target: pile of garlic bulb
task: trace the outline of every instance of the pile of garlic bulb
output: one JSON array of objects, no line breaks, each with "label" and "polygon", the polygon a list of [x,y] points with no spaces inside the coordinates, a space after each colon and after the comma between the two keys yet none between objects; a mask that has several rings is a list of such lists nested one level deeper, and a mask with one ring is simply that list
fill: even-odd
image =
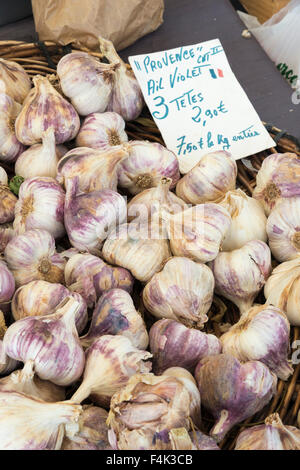
[{"label": "pile of garlic bulb", "polygon": [[[180,175],[177,155],[159,143],[130,139],[126,132],[126,122],[138,118],[144,105],[140,87],[130,68],[120,59],[111,42],[100,38],[100,48],[107,60],[103,62],[85,52],[71,52],[58,62],[57,73],[64,96],[45,77],[35,76],[32,83],[22,66],[0,59],[0,74],[0,249],[0,450],[219,450],[236,426],[263,410],[275,395],[279,380],[287,381],[294,371],[289,357],[290,325],[300,326],[300,218],[299,161],[294,154],[276,154],[266,158],[257,176],[257,184],[252,198],[236,186],[237,164],[229,152],[217,151],[206,154],[186,175]],[[261,425],[239,434],[236,449],[273,449],[270,432],[276,436],[276,449],[299,448],[299,429],[281,424],[278,415],[272,415]],[[229,327],[214,312],[213,303],[221,302],[216,294],[232,304],[240,320]],[[16,175],[10,183],[1,161]],[[271,255],[281,263],[273,270]]]}]

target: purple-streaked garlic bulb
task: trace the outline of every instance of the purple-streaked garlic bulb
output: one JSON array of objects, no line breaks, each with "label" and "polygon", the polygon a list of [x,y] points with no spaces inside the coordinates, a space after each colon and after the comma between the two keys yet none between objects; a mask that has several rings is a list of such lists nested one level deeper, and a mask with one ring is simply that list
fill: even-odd
[{"label": "purple-streaked garlic bulb", "polygon": [[105,335],[94,341],[92,345],[86,350],[86,363],[82,382],[71,399],[74,402],[80,403],[90,396],[92,401],[100,406],[109,407],[111,396],[127,384],[130,377],[137,373],[148,373],[151,369],[151,362],[148,360],[153,356],[149,352],[140,350],[134,347],[129,339],[123,336]]},{"label": "purple-streaked garlic bulb", "polygon": [[201,431],[197,430],[190,432],[190,436],[195,448],[194,450],[221,450],[216,443],[215,439],[204,434]]},{"label": "purple-streaked garlic bulb", "polygon": [[206,203],[195,206],[173,215],[163,211],[162,217],[165,222],[170,242],[171,250],[174,256],[188,257],[197,262],[206,263],[215,259],[221,247],[223,241],[230,227],[231,221],[230,214],[222,207],[213,203]]},{"label": "purple-streaked garlic bulb", "polygon": [[149,341],[148,335],[145,324],[141,315],[135,308],[133,301],[130,295],[124,290],[115,288],[108,291],[103,294],[98,301],[94,310],[90,327],[88,333],[84,336],[80,338],[82,346],[85,348],[91,346],[94,341],[104,335],[121,335],[128,338],[134,347],[143,350],[147,348]]},{"label": "purple-streaked garlic bulb", "polygon": [[15,207],[18,200],[14,194],[10,191],[9,187],[5,184],[0,183],[0,224],[5,224],[13,221],[15,216]]},{"label": "purple-streaked garlic bulb", "polygon": [[43,280],[55,283],[64,283],[64,269],[66,261],[61,255],[56,252],[55,245],[55,241],[51,234],[45,230],[36,229],[27,231],[24,234],[13,237],[7,245],[4,252],[5,259],[11,272],[13,273],[17,287],[28,283],[34,280]]},{"label": "purple-streaked garlic bulb", "polygon": [[128,137],[125,131],[125,123],[123,118],[116,112],[106,112],[102,113],[93,113],[85,118],[76,138],[76,147],[88,147],[101,150],[109,150],[111,147],[118,146],[128,141]]},{"label": "purple-streaked garlic bulb", "polygon": [[178,160],[175,154],[160,144],[146,141],[130,141],[126,146],[129,156],[120,163],[118,171],[119,173],[119,186],[134,195],[139,193],[144,190],[158,185],[162,177],[170,178],[172,182],[170,189],[174,188],[180,177]]},{"label": "purple-streaked garlic bulb", "polygon": [[7,313],[10,307],[10,302],[15,291],[15,281],[14,277],[12,273],[8,268],[5,262],[0,260],[0,309]]},{"label": "purple-streaked garlic bulb", "polygon": [[[18,368],[20,364],[19,362],[14,359],[10,358],[5,352],[4,346],[2,340],[0,340],[0,375],[6,375]],[[2,324],[1,327],[2,329]]]},{"label": "purple-streaked garlic bulb", "polygon": [[99,255],[103,242],[111,231],[117,227],[125,221],[127,216],[127,208],[125,199],[118,193],[108,189],[100,191],[93,191],[89,193],[83,193],[77,194],[78,188],[78,177],[73,180],[68,180],[64,215],[65,226],[71,245],[80,250],[87,251],[93,254]]},{"label": "purple-streaked garlic bulb", "polygon": [[113,80],[113,76],[115,72],[116,64],[109,64],[101,62],[96,58],[85,52],[73,52],[62,57],[57,66],[57,73],[59,77],[61,87],[63,92],[71,101],[78,113],[82,116],[86,116],[92,113],[98,112],[100,113],[105,111],[108,105],[112,92]]},{"label": "purple-streaked garlic bulb", "polygon": [[101,51],[109,62],[113,65],[115,64],[115,72],[112,77],[112,91],[107,108],[108,111],[113,111],[119,114],[127,121],[135,120],[140,114],[144,105],[144,101],[141,89],[132,69],[127,67],[127,66],[122,60],[117,53],[112,42],[103,38],[99,38]]},{"label": "purple-streaked garlic bulb", "polygon": [[208,319],[207,314],[212,304],[214,287],[214,278],[212,272],[209,267],[203,264],[194,262],[188,258],[182,257],[171,257],[165,264],[162,270],[154,275],[147,284],[143,291],[143,301],[146,308],[157,318],[167,318],[178,321],[189,327],[195,327],[202,328],[204,324]]},{"label": "purple-streaked garlic bulb", "polygon": [[57,166],[58,162],[68,150],[64,145],[56,145],[54,128],[50,126],[42,135],[42,143],[35,144],[23,152],[18,158],[15,165],[15,174],[21,176],[24,178],[33,178],[39,176],[50,177],[55,178],[57,174]]},{"label": "purple-streaked garlic bulb", "polygon": [[87,405],[83,405],[83,411],[79,420],[80,427],[79,431],[72,437],[65,437],[60,450],[111,450],[111,448],[108,439],[108,429],[106,422],[108,415],[107,411],[99,407]]},{"label": "purple-streaked garlic bulb", "polygon": [[16,204],[15,211],[15,217],[13,225],[16,235],[22,234],[26,231],[34,229],[40,229],[48,231],[54,238],[60,238],[65,234],[64,221],[64,213],[65,193],[57,181],[50,177],[36,177],[25,180],[20,187],[19,194],[19,198]]},{"label": "purple-streaked garlic bulb", "polygon": [[30,91],[31,87],[31,81],[29,76],[21,65],[13,61],[9,61],[5,59],[0,59],[0,92],[6,93],[14,100],[18,103],[22,104],[24,100]]},{"label": "purple-streaked garlic bulb", "polygon": [[214,261],[209,264],[211,268],[215,279],[215,292],[232,301],[239,309],[241,314],[247,311],[252,305],[256,296],[265,284],[272,270],[270,249],[267,244],[259,240],[254,240],[245,244],[242,248],[234,250],[230,252],[220,252]]},{"label": "purple-streaked garlic bulb", "polygon": [[203,358],[198,364],[195,371],[195,376],[200,393],[202,405],[212,414],[216,421],[209,434],[215,438],[217,442],[221,441],[229,430],[236,424],[252,416],[259,411],[269,402],[276,391],[277,379],[276,375],[269,370],[267,366],[258,361],[251,361],[241,364],[239,360],[229,354],[222,354]]},{"label": "purple-streaked garlic bulb", "polygon": [[16,321],[29,316],[44,316],[53,314],[61,302],[67,297],[73,297],[79,304],[75,319],[77,329],[79,334],[83,331],[88,322],[87,307],[86,303],[80,294],[71,291],[63,285],[40,280],[29,282],[29,283],[18,288],[13,297],[11,304],[11,309],[14,320]]},{"label": "purple-streaked garlic bulb", "polygon": [[83,192],[89,192],[97,190],[111,189],[117,192],[118,176],[118,170],[120,162],[129,154],[124,147],[120,146],[106,150],[94,149],[83,147],[75,148],[69,151],[59,162],[57,168],[57,179],[60,184],[64,184],[67,189],[68,180],[73,180],[78,177],[78,189]]},{"label": "purple-streaked garlic bulb", "polygon": [[121,267],[114,267],[109,265],[98,257],[87,253],[79,253],[71,257],[67,262],[65,269],[65,281],[67,286],[71,291],[78,292],[84,298],[87,303],[88,307],[93,307],[102,294],[111,289],[122,289],[131,294],[134,282],[134,278],[128,270]]},{"label": "purple-streaked garlic bulb", "polygon": [[293,426],[287,426],[283,424],[277,412],[269,416],[265,419],[265,423],[260,425],[251,427],[242,431],[239,435],[236,442],[235,450],[300,450],[300,430]]},{"label": "purple-streaked garlic bulb", "polygon": [[149,334],[150,346],[150,350],[153,355],[153,373],[160,374],[165,370],[171,367],[178,366],[193,372],[199,360],[208,355],[215,355],[221,353],[221,344],[217,337],[211,334],[207,334],[196,329],[187,327],[176,321],[168,319],[163,319],[154,323],[151,328]]},{"label": "purple-streaked garlic bulb", "polygon": [[11,391],[0,391],[0,450],[60,450],[65,433],[72,436],[79,431],[79,421],[82,410],[81,406],[68,401],[53,403],[46,402],[36,398],[27,396],[25,394]]},{"label": "purple-streaked garlic bulb", "polygon": [[128,384],[112,397],[107,423],[110,428],[108,436],[112,449],[125,450],[160,450],[173,449],[169,434],[172,429],[183,428],[190,430],[190,393],[182,382],[174,377],[158,376],[151,374],[136,374],[129,380]]},{"label": "purple-streaked garlic bulb", "polygon": [[223,352],[230,354],[243,362],[254,360],[262,362],[282,380],[287,380],[289,376],[293,373],[293,369],[288,361],[290,325],[286,316],[279,308],[264,304],[266,305],[256,305],[243,314],[242,318],[225,333],[220,338]]},{"label": "purple-streaked garlic bulb", "polygon": [[23,106],[16,120],[15,127],[17,139],[25,145],[33,145],[41,142],[44,132],[50,127],[54,127],[56,144],[61,144],[76,137],[80,127],[80,122],[79,117],[73,106],[64,98],[58,93],[47,78],[37,74],[33,79],[34,87],[27,96],[23,104]]},{"label": "purple-streaked garlic bulb", "polygon": [[300,173],[300,161],[297,155],[293,153],[272,154],[265,158],[259,171],[256,177],[256,186],[253,192],[253,197],[257,199],[262,205],[267,216],[269,215],[276,205],[281,199],[300,196],[300,187],[299,183]]},{"label": "purple-streaked garlic bulb", "polygon": [[44,316],[32,316],[21,319],[12,324],[6,331],[3,341],[4,349],[7,355],[12,358],[26,363],[30,359],[34,361],[34,366],[36,374],[43,380],[49,380],[58,385],[65,386],[73,383],[80,378],[84,368],[85,358],[83,350],[80,344],[75,322],[75,318],[80,305],[75,299],[68,297],[61,303],[53,314]]},{"label": "purple-streaked garlic bulb", "polygon": [[9,224],[0,224],[0,253],[2,254],[4,251],[9,241],[13,238],[15,234],[12,223],[7,223]]},{"label": "purple-streaked garlic bulb", "polygon": [[227,191],[234,190],[236,185],[237,167],[235,160],[230,153],[223,151],[218,151],[205,154],[193,168],[189,170],[190,164],[187,159],[186,164],[182,164],[181,173],[188,173],[184,177],[179,180],[176,187],[176,194],[187,203],[198,204],[209,202],[214,202],[223,197]]},{"label": "purple-streaked garlic bulb", "polygon": [[25,149],[24,145],[18,140],[16,136],[14,124],[17,117],[21,109],[21,105],[13,100],[9,95],[0,91],[0,161],[10,162],[14,162],[18,157]]}]

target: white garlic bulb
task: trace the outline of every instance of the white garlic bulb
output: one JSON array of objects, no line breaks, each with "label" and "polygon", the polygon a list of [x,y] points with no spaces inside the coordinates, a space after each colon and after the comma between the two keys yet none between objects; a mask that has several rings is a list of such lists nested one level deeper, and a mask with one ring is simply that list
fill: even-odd
[{"label": "white garlic bulb", "polygon": [[21,65],[15,62],[4,59],[0,59],[0,93],[5,93],[11,97],[15,101],[22,104],[24,100],[30,91],[31,87],[31,81],[29,76]]},{"label": "white garlic bulb", "polygon": [[15,131],[15,121],[21,109],[21,105],[15,102],[11,97],[4,93],[0,93],[0,161],[15,161],[18,157],[25,149],[24,145],[17,139]]},{"label": "white garlic bulb", "polygon": [[6,171],[5,172],[4,168],[0,167],[0,185],[6,185],[7,187],[8,183],[8,177]]},{"label": "white garlic bulb", "polygon": [[267,243],[267,234],[266,229],[267,219],[260,203],[255,199],[246,195],[240,188],[234,191],[228,191],[222,199],[218,203],[228,211],[231,216],[231,225],[229,230],[223,241],[222,246],[222,251],[231,251],[242,247],[248,242],[252,240],[261,240]]},{"label": "white garlic bulb", "polygon": [[107,150],[111,147],[120,145],[128,141],[128,137],[125,131],[125,123],[123,118],[118,113],[112,112],[106,112],[102,113],[93,113],[85,118],[76,138],[76,147],[89,147],[94,149]]}]

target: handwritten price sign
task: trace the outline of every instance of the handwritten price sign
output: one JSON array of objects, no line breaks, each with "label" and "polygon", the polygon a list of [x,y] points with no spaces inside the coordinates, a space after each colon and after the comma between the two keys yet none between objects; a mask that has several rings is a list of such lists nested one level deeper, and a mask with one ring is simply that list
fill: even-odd
[{"label": "handwritten price sign", "polygon": [[161,52],[129,57],[130,63],[142,89],[145,100],[160,131],[167,147],[176,153],[179,159],[181,172],[186,173],[197,164],[204,154],[217,150],[227,150],[237,159],[245,157],[276,145],[262,124],[256,112],[232,71],[220,41],[216,39],[195,45],[183,47]]}]

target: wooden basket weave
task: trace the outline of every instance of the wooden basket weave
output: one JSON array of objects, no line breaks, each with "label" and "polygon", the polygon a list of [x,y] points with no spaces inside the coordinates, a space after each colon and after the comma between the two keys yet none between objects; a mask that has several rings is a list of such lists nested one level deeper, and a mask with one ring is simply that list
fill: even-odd
[{"label": "wooden basket weave", "polygon": [[[45,76],[54,75],[50,78],[55,81],[57,63],[64,54],[79,50],[87,52],[101,60],[104,56],[100,53],[92,52],[85,48],[80,48],[76,46],[67,46],[63,47],[51,42],[39,43],[28,43],[16,41],[0,41],[0,57],[17,62],[22,65],[31,77],[37,74]],[[296,425],[297,414],[300,407],[300,363],[294,367],[294,374],[285,382],[279,379],[277,394],[265,408],[250,419],[234,427],[221,444],[222,449],[233,449],[237,436],[242,428],[262,423],[267,416],[274,412],[278,412],[284,423],[290,425]],[[276,148],[256,154],[246,159],[238,161],[238,186],[251,196],[255,183],[256,175],[264,158],[272,152],[293,152],[300,156],[300,145],[297,139],[271,125],[264,123],[267,129],[277,144]],[[208,323],[206,325],[205,331],[221,336],[220,323],[234,323],[238,321],[239,315],[237,308],[230,302],[225,299],[221,299],[215,296]],[[137,120],[127,123],[126,131],[130,139],[147,140],[164,144],[162,137],[146,106],[141,115]],[[203,420],[204,430],[208,432],[213,422],[210,416],[204,413]],[[300,327],[291,327],[291,343],[300,338]],[[140,299],[138,299],[140,311],[144,313],[147,324],[153,323],[153,319],[144,311]],[[264,303],[264,298],[261,292],[257,299],[257,303]]]}]

